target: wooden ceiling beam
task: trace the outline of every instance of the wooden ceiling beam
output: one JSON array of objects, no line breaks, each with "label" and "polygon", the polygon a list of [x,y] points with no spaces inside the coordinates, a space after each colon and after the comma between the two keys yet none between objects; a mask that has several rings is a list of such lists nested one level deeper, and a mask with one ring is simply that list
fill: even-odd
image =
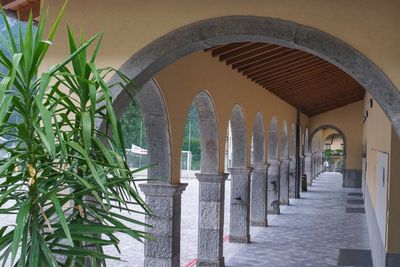
[{"label": "wooden ceiling beam", "polygon": [[[260,65],[261,64],[269,62],[276,59],[280,58],[284,53],[290,51],[286,48],[282,47],[278,47],[273,49],[259,57],[258,59],[249,61],[243,61],[232,65],[233,70],[234,69],[238,69],[239,72],[243,72],[243,71],[251,69]],[[289,52],[292,53],[294,52]]]},{"label": "wooden ceiling beam", "polygon": [[351,77],[340,69],[328,62],[318,57],[303,51],[271,44],[243,42],[240,43],[221,45],[203,51],[209,52],[227,65],[235,69],[248,79],[263,87],[268,91],[292,105],[301,109],[304,114],[311,115],[322,113],[359,100],[364,96],[365,90]]},{"label": "wooden ceiling beam", "polygon": [[279,94],[283,96],[288,93],[291,92],[291,93],[304,90],[304,88],[320,88],[324,86],[327,86],[331,84],[337,84],[348,83],[348,79],[347,81],[342,81],[340,78],[342,74],[337,74],[339,75],[330,75],[333,77],[323,77],[319,79],[312,82],[308,81],[302,82],[298,84],[292,86],[286,87],[281,87],[278,89]]},{"label": "wooden ceiling beam", "polygon": [[[246,57],[249,53],[258,49],[263,48],[270,46],[270,44],[260,43],[253,43],[246,46],[244,46],[235,50],[231,52],[225,53],[219,56],[220,61],[232,60],[233,59],[239,57],[243,55]],[[226,63],[229,65],[230,65],[230,63]]]},{"label": "wooden ceiling beam", "polygon": [[335,68],[325,63],[321,63],[320,65],[307,67],[298,70],[290,75],[283,74],[265,78],[255,81],[260,84],[267,84],[272,87],[281,86],[286,86],[293,83],[299,82],[299,80],[310,79],[318,78],[333,71],[339,71],[339,69]]},{"label": "wooden ceiling beam", "polygon": [[278,68],[271,69],[260,74],[252,77],[250,75],[246,77],[253,79],[251,80],[260,80],[268,77],[271,78],[280,77],[283,75],[290,77],[292,75],[294,75],[300,71],[306,69],[312,69],[318,67],[316,66],[326,65],[326,62],[319,60],[321,59],[315,58],[311,58],[313,59],[301,60],[289,65],[282,66]]},{"label": "wooden ceiling beam", "polygon": [[269,70],[278,68],[282,66],[292,65],[295,62],[297,62],[310,59],[312,56],[305,54],[296,54],[296,55],[280,59],[278,62],[278,60],[274,62],[268,63],[264,63],[263,66],[246,71],[245,70],[242,74],[247,76],[248,77],[252,77],[259,74],[266,72],[264,71],[269,71]]},{"label": "wooden ceiling beam", "polygon": [[302,51],[295,51],[278,49],[274,49],[274,50],[278,50],[278,52],[273,54],[273,55],[268,58],[264,55],[260,56],[257,60],[247,61],[243,61],[232,65],[232,68],[235,69],[237,68],[239,72],[241,72],[246,75],[246,74],[257,71],[258,70],[267,66],[271,66],[278,63],[283,61],[290,57],[299,56],[297,55],[304,54]]},{"label": "wooden ceiling beam", "polygon": [[20,8],[19,7],[17,11],[17,15],[21,20],[25,21],[28,20],[31,12],[32,12],[33,18],[35,18],[39,17],[40,13],[40,1],[36,1],[34,2],[29,2],[29,4]]},{"label": "wooden ceiling beam", "polygon": [[26,3],[26,0],[0,0],[0,2],[1,6],[5,9],[10,9],[14,10],[20,5]]},{"label": "wooden ceiling beam", "polygon": [[211,53],[213,57],[216,57],[220,55],[228,52],[239,48],[245,45],[247,45],[251,43],[249,42],[242,42],[240,43],[233,43],[221,46],[214,49],[212,49]]}]

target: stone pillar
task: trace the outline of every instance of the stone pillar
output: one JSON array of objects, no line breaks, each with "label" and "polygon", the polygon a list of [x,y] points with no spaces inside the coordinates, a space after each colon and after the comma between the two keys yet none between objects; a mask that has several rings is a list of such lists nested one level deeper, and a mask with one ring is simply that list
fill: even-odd
[{"label": "stone pillar", "polygon": [[288,205],[289,203],[289,166],[290,162],[289,159],[281,159],[280,172],[280,204],[283,205]]},{"label": "stone pillar", "polygon": [[229,238],[230,242],[235,243],[250,243],[250,180],[252,168],[244,167],[233,167],[228,169],[231,175],[231,191],[230,218],[230,231]]},{"label": "stone pillar", "polygon": [[149,207],[152,211],[154,215],[147,215],[145,220],[145,222],[154,227],[146,227],[146,231],[152,235],[155,239],[145,239],[144,244],[145,244],[144,255],[145,253],[144,266],[149,267],[173,267],[180,266],[180,244],[181,208],[181,195],[188,184],[173,185],[167,184],[146,183],[148,184],[140,184],[139,187],[145,195],[145,200]]},{"label": "stone pillar", "polygon": [[304,157],[304,172],[307,176],[307,184],[310,185],[312,184],[312,178],[313,180],[312,173],[311,167],[312,169],[311,162],[311,156],[310,154],[306,154]]},{"label": "stone pillar", "polygon": [[291,157],[290,159],[289,168],[289,197],[291,198],[295,198],[295,192],[296,188],[295,188],[296,170],[296,159],[295,157]]},{"label": "stone pillar", "polygon": [[199,182],[199,201],[198,234],[198,257],[197,266],[224,267],[223,246],[224,211],[225,181],[228,176],[226,173],[218,174],[209,174],[197,173],[196,176]]},{"label": "stone pillar", "polygon": [[252,175],[251,192],[251,226],[268,226],[267,215],[267,181],[268,169],[269,165],[266,163],[255,163],[254,168]]},{"label": "stone pillar", "polygon": [[276,160],[270,160],[267,162],[271,165],[270,166],[268,170],[268,213],[273,214],[280,214],[280,207],[279,203],[280,199],[279,194],[280,196],[280,187],[279,189],[280,183],[279,181],[280,177],[280,161]]}]

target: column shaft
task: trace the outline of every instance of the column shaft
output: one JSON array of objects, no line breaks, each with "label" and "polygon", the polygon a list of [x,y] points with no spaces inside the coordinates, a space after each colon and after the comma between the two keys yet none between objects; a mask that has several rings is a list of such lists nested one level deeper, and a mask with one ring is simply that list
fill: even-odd
[{"label": "column shaft", "polygon": [[296,175],[296,159],[297,158],[294,157],[290,158],[289,169],[289,197],[291,198],[295,198],[295,194],[296,188],[295,189],[296,184],[295,180],[296,178],[295,173]]},{"label": "column shaft", "polygon": [[280,204],[283,205],[288,205],[289,203],[289,163],[290,165],[289,159],[281,159],[280,172]]},{"label": "column shaft", "polygon": [[231,176],[231,195],[230,218],[230,236],[229,241],[235,243],[250,243],[250,176],[253,168],[241,167],[234,167],[229,169]]},{"label": "column shaft", "polygon": [[154,227],[146,227],[146,231],[152,235],[155,239],[145,239],[145,255],[144,266],[149,267],[175,267],[180,266],[180,236],[181,214],[181,195],[188,184],[173,185],[167,184],[148,183],[139,185],[140,189],[144,192],[146,202],[153,213],[153,215],[147,215],[145,220],[147,224]]},{"label": "column shaft", "polygon": [[252,174],[251,191],[251,226],[268,226],[267,215],[267,184],[268,164],[262,163],[256,163]]},{"label": "column shaft", "polygon": [[313,177],[312,179],[311,162],[311,156],[310,154],[306,154],[304,158],[304,172],[307,176],[307,184],[311,186]]},{"label": "column shaft", "polygon": [[273,214],[280,214],[280,207],[279,202],[280,196],[279,198],[280,192],[280,181],[279,183],[280,175],[280,161],[276,160],[270,160],[267,162],[271,165],[270,166],[268,170],[268,213]]},{"label": "column shaft", "polygon": [[198,173],[196,176],[199,182],[199,195],[198,240],[198,257],[197,266],[220,267],[224,267],[223,246],[224,209],[225,185],[225,181],[228,175],[224,173],[220,174],[208,174]]}]

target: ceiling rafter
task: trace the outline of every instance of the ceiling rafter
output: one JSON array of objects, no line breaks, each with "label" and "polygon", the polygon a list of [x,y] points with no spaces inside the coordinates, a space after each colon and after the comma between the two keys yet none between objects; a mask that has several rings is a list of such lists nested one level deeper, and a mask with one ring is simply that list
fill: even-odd
[{"label": "ceiling rafter", "polygon": [[302,112],[309,116],[316,115],[354,102],[360,100],[364,97],[365,91],[363,87],[349,75],[334,65],[316,56],[306,52],[273,44],[261,43],[241,42],[243,43],[234,43],[208,48],[205,52],[210,53],[226,64],[263,88],[297,108],[300,108]]}]

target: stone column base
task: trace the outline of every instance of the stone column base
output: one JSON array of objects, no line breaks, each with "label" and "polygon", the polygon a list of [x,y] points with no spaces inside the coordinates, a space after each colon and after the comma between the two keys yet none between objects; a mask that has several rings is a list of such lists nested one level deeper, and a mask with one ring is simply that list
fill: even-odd
[{"label": "stone column base", "polygon": [[280,214],[280,164],[281,164],[279,160],[270,160],[267,162],[271,165],[270,166],[268,170],[268,214]]},{"label": "stone column base", "polygon": [[225,181],[228,176],[226,173],[208,174],[198,173],[196,176],[199,182],[199,196],[198,241],[198,261],[197,266],[215,266],[224,267],[223,246],[224,209]]},{"label": "stone column base", "polygon": [[264,227],[268,225],[267,216],[267,184],[268,164],[264,163],[255,163],[252,175],[251,194],[251,206],[250,204],[251,212],[251,226],[257,226]]},{"label": "stone column base", "polygon": [[228,168],[232,178],[231,185],[231,194],[230,217],[230,234],[229,238],[230,242],[235,243],[250,243],[250,176],[253,168],[243,167],[235,167],[233,168]]},{"label": "stone column base", "polygon": [[145,254],[144,267],[174,267],[180,265],[180,236],[181,214],[181,193],[186,189],[187,184],[176,185],[151,183],[146,184],[140,184],[139,187],[145,195],[145,200],[153,214],[151,215],[147,215],[145,220],[148,225],[155,226],[153,227],[146,227],[146,231],[152,235],[155,239],[145,239]]}]

